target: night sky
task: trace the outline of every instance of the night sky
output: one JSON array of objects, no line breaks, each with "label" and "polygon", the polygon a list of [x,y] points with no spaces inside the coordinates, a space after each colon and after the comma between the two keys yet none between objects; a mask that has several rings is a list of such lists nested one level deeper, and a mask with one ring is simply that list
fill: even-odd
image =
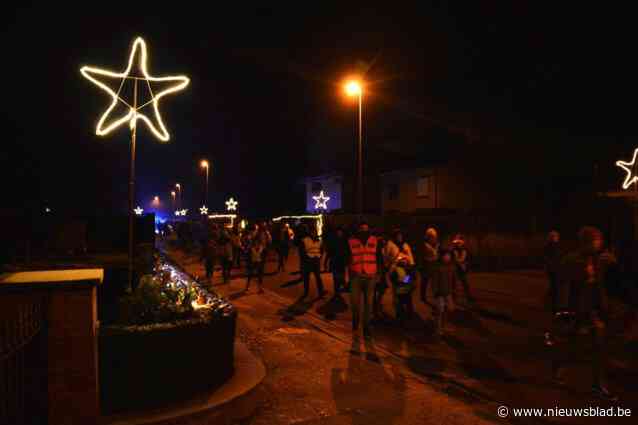
[{"label": "night sky", "polygon": [[392,167],[391,158],[434,158],[443,154],[446,145],[464,143],[463,129],[472,129],[478,164],[491,158],[518,158],[522,168],[516,186],[538,191],[589,184],[595,164],[608,181],[619,183],[624,174],[612,165],[619,157],[629,160],[635,145],[636,35],[630,10],[582,9],[559,10],[524,1],[505,7],[499,2],[485,1],[469,7],[466,1],[454,6],[431,5],[414,8],[388,2],[384,9],[320,6],[315,2],[287,8],[199,9],[185,2],[163,7],[150,3],[133,7],[116,3],[80,8],[53,4],[7,9],[2,19],[4,152],[2,156],[3,208],[40,209],[47,204],[60,211],[84,212],[126,210],[129,153],[128,132],[124,127],[105,138],[94,136],[95,124],[110,99],[78,73],[83,64],[118,70],[124,69],[132,40],[140,34],[148,43],[151,75],[184,74],[192,79],[186,91],[164,98],[161,108],[172,140],[167,144],[158,143],[144,126],[138,126],[137,197],[141,205],[158,193],[165,201],[174,182],[184,184],[186,204],[195,209],[201,202],[204,179],[197,162],[204,156],[213,162],[209,205],[220,210],[229,195],[239,199],[242,211],[266,215],[303,210],[303,195],[297,181],[305,174],[327,171],[352,163],[356,105],[340,93],[342,78],[355,72],[364,74],[368,83],[364,108],[366,156],[375,167]]}]

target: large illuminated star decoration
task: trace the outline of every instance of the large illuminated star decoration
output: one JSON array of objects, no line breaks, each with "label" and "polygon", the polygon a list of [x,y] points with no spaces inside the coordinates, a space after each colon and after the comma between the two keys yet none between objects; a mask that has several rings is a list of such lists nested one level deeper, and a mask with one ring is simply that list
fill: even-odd
[{"label": "large illuminated star decoration", "polygon": [[207,215],[208,213],[208,208],[206,206],[202,206],[200,209],[200,214],[203,215]]},{"label": "large illuminated star decoration", "polygon": [[232,197],[225,203],[228,211],[233,211],[237,210],[238,201],[235,201]]},{"label": "large illuminated star decoration", "polygon": [[[81,68],[82,75],[108,93],[113,98],[111,103],[98,122],[95,133],[100,136],[106,135],[124,123],[128,123],[132,130],[139,119],[145,122],[153,134],[161,141],[167,141],[171,138],[162,120],[159,110],[159,100],[167,95],[183,89],[189,84],[189,79],[184,76],[176,76],[154,77],[148,74],[147,67],[147,50],[145,41],[140,36],[134,41],[131,51],[127,68],[122,73],[86,66]],[[136,100],[126,102],[120,95],[126,79],[145,81],[152,99],[138,106]],[[128,113],[120,117],[110,117],[119,101],[128,107]],[[150,82],[173,83],[157,93],[153,93]],[[118,90],[115,91],[105,83],[112,80],[120,80]],[[147,115],[139,111],[148,105],[152,105],[154,113]],[[140,76],[131,76],[131,71],[135,63]]]},{"label": "large illuminated star decoration", "polygon": [[330,199],[330,197],[325,196],[323,191],[322,190],[318,196],[313,196],[313,201],[314,199],[316,203],[315,205],[315,209],[322,209],[326,210],[327,208],[327,203]]},{"label": "large illuminated star decoration", "polygon": [[138,207],[134,209],[135,214],[139,216],[140,215],[142,215],[143,211],[143,209],[141,207],[137,206]]},{"label": "large illuminated star decoration", "polygon": [[638,181],[638,176],[634,175],[633,169],[635,165],[638,154],[638,148],[634,151],[632,160],[629,162],[617,161],[616,165],[624,170],[627,174],[624,182],[622,186],[625,190],[629,188],[632,184]]}]

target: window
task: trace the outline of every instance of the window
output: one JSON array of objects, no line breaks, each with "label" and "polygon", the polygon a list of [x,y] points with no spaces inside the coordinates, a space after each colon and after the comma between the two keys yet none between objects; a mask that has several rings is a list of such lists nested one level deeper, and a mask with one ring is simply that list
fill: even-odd
[{"label": "window", "polygon": [[422,176],[417,179],[417,197],[429,197],[430,195],[430,177],[428,176]]},{"label": "window", "polygon": [[323,186],[321,182],[313,182],[311,188],[311,192],[317,194],[323,190]]},{"label": "window", "polygon": [[391,183],[389,184],[388,184],[386,189],[387,191],[387,199],[393,201],[391,200],[396,200],[398,199],[399,185],[396,183]]}]

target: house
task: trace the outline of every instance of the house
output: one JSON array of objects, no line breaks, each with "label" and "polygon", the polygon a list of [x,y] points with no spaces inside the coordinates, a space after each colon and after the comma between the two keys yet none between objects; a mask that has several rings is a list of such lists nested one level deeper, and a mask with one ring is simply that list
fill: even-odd
[{"label": "house", "polygon": [[[318,176],[310,177],[303,180],[305,187],[305,210],[310,213],[325,212],[343,209],[342,201],[343,197],[343,178],[341,174],[331,173]],[[318,198],[323,192],[323,198]],[[313,199],[317,196],[318,200]]]},{"label": "house", "polygon": [[382,214],[393,213],[415,213],[430,210],[458,210],[489,209],[494,206],[494,198],[479,181],[476,177],[467,172],[463,167],[457,166],[452,162],[445,162],[439,164],[388,171],[380,174],[380,202]]},{"label": "house", "polygon": [[[350,213],[354,211],[354,191],[355,185],[353,176],[347,173],[333,172],[325,174],[304,178],[301,183],[305,185],[305,209],[307,213],[328,212],[341,212]],[[378,192],[379,194],[378,174],[363,175],[363,183],[364,189],[363,202],[364,212],[377,214],[380,210]],[[321,204],[318,204],[315,198],[320,196],[323,191],[324,198],[320,199],[330,198],[325,201],[325,209],[321,208]]]}]

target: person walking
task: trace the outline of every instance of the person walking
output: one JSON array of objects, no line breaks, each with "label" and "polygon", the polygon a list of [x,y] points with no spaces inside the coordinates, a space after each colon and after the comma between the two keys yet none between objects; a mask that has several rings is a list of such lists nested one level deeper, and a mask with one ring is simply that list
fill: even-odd
[{"label": "person walking", "polygon": [[414,289],[416,277],[415,262],[410,246],[405,242],[403,233],[398,228],[386,245],[384,252],[384,264],[387,271],[386,276],[387,283],[392,286],[393,302],[396,318],[402,326],[407,318],[412,317],[414,311],[412,299],[412,294]]},{"label": "person walking", "polygon": [[230,281],[232,264],[233,264],[233,259],[234,249],[231,237],[226,230],[222,230],[220,234],[219,243],[219,256],[222,268],[223,283],[227,283]]},{"label": "person walking", "polygon": [[432,291],[435,302],[435,325],[436,333],[440,336],[444,334],[447,321],[449,314],[453,311],[455,307],[452,295],[456,282],[457,276],[455,266],[452,261],[452,253],[443,249],[440,253],[440,264],[431,274]]},{"label": "person walking", "polygon": [[314,227],[310,229],[310,234],[303,239],[304,253],[305,251],[304,259],[305,263],[303,269],[304,298],[309,295],[310,274],[314,274],[317,287],[318,297],[321,298],[326,294],[323,285],[320,273],[321,273],[321,260],[323,253],[323,248],[322,243],[317,234],[317,229]]},{"label": "person walking", "polygon": [[431,277],[435,270],[439,261],[439,255],[440,245],[436,229],[432,228],[428,228],[425,233],[425,239],[423,245],[423,251],[420,272],[421,277],[420,282],[420,297],[422,302],[426,303],[428,285]]},{"label": "person walking", "polygon": [[278,272],[285,271],[285,266],[287,262],[289,255],[290,245],[293,235],[289,225],[290,224],[286,223],[281,226],[279,233],[277,249],[279,259]]},{"label": "person walking", "polygon": [[300,282],[303,278],[304,274],[304,267],[307,262],[306,257],[305,248],[303,242],[304,239],[309,233],[308,227],[303,223],[298,225],[295,233],[295,237],[294,242],[297,249],[299,260],[299,272],[301,277],[299,280]]},{"label": "person walking", "polygon": [[386,248],[387,243],[384,236],[379,230],[373,233],[377,240],[377,245],[378,249],[381,253],[381,255],[377,257],[377,277],[375,280],[372,303],[373,319],[376,321],[382,321],[385,315],[383,311],[383,298],[389,286],[387,279],[387,270],[385,266],[384,258],[383,254]]},{"label": "person walking", "polygon": [[263,287],[264,257],[263,254],[265,247],[261,238],[255,238],[250,242],[249,253],[249,257],[247,279],[245,290],[246,292],[249,290],[251,278],[255,277],[257,279],[258,287],[258,293],[262,294],[264,292]]},{"label": "person walking", "polygon": [[242,249],[241,242],[241,236],[239,230],[235,227],[231,233],[230,232],[230,236],[232,247],[233,253],[232,266],[235,268],[241,268],[241,253]]},{"label": "person walking", "polygon": [[334,291],[334,295],[336,296],[341,292],[345,291],[346,287],[345,279],[348,253],[348,240],[346,239],[344,231],[342,227],[337,227],[335,231],[334,236],[330,243],[326,248],[326,257],[328,257],[330,271],[333,277]]},{"label": "person walking", "polygon": [[202,250],[202,259],[204,263],[206,275],[207,280],[209,285],[213,285],[214,268],[216,263],[217,257],[217,240],[215,230],[212,229],[208,236],[207,240]]},{"label": "person walking", "polygon": [[[452,255],[456,276],[456,283],[460,282],[463,287],[465,298],[468,303],[473,304],[475,300],[470,290],[468,279],[469,256],[464,237],[462,234],[456,234],[452,241]],[[457,289],[455,286],[452,293],[456,305],[458,305],[457,293]]]},{"label": "person walking", "polygon": [[578,236],[580,246],[577,250],[568,254],[560,263],[558,277],[558,290],[557,311],[554,316],[556,344],[553,349],[552,366],[553,381],[560,386],[564,384],[563,376],[566,364],[575,363],[580,353],[592,352],[591,361],[593,383],[592,392],[594,396],[612,402],[618,399],[607,387],[606,376],[607,361],[606,354],[606,322],[608,318],[608,306],[606,288],[607,270],[617,262],[614,255],[603,249],[603,236],[600,230],[592,226],[586,226],[580,229]]},{"label": "person walking", "polygon": [[[548,233],[547,240],[544,249],[544,267],[548,280],[548,289],[546,293],[546,299],[549,299],[549,304],[553,316],[557,311],[558,293],[558,275],[560,263],[562,255],[560,243],[560,236],[559,232],[553,230]],[[544,336],[546,345],[551,347],[554,343],[551,331],[549,329]]]},{"label": "person walking", "polygon": [[555,313],[558,294],[558,281],[558,270],[562,255],[560,243],[560,233],[554,230],[548,233],[548,235],[546,244],[544,248],[544,266],[548,280],[548,288],[547,293],[549,297],[552,312]]},{"label": "person walking", "polygon": [[[366,222],[360,222],[357,233],[349,239],[349,266],[351,289],[352,327],[354,332],[358,331],[360,324],[363,326],[363,331],[364,337],[370,338],[371,336],[369,325],[370,319],[370,300],[373,291],[377,273],[377,260],[381,254],[378,246],[376,237],[370,234],[369,227]],[[361,315],[361,304],[363,304],[363,318]]]}]

